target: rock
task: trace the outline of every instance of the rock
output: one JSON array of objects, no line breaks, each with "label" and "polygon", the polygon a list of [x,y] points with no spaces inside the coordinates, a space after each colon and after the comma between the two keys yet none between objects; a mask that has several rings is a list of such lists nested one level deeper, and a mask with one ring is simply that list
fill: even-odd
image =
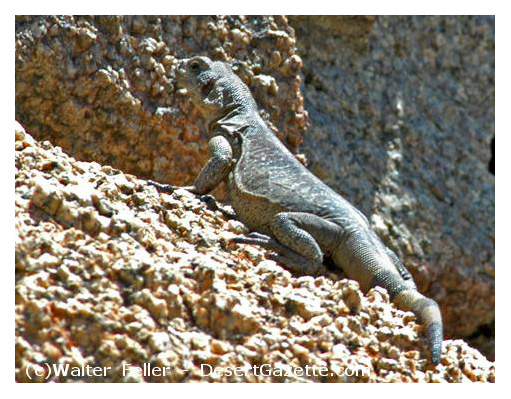
[{"label": "rock", "polygon": [[[26,381],[26,371],[50,363],[112,367],[101,377],[50,376],[49,381],[175,381],[335,381],[494,381],[494,365],[462,340],[445,340],[442,364],[433,369],[428,365],[422,332],[411,313],[395,310],[385,290],[373,289],[365,297],[356,284],[336,272],[315,278],[292,275],[259,247],[229,244],[233,235],[247,233],[244,225],[225,216],[221,209],[184,191],[160,195],[140,177],[181,184],[194,178],[207,155],[201,134],[206,130],[196,111],[174,91],[174,77],[177,60],[198,52],[237,62],[237,72],[252,88],[264,117],[291,149],[296,151],[308,122],[300,91],[301,73],[306,105],[311,111],[311,130],[303,137],[311,169],[364,211],[388,245],[397,251],[415,276],[421,290],[440,301],[449,337],[486,330],[494,335],[493,176],[486,169],[486,140],[493,138],[493,21],[478,17],[319,17],[315,20],[296,17],[198,17],[89,17],[17,16],[16,21],[16,115],[29,132],[15,124],[16,381]],[[267,373],[203,374],[200,361],[222,368],[264,366]],[[170,368],[166,376],[142,376],[134,369],[123,375],[122,362]],[[298,366],[327,367],[331,375],[305,374]],[[491,354],[494,341],[475,337],[472,341]],[[484,113],[474,101],[478,98],[490,98]]]},{"label": "rock", "polygon": [[[372,17],[292,16],[289,22],[296,32],[298,52],[303,61],[304,84],[302,88],[305,106],[310,116],[310,130],[304,135],[304,149],[312,171],[366,214],[379,235],[400,257],[412,273],[421,291],[440,302],[447,336],[468,336],[488,330],[481,341],[493,341],[491,329],[495,316],[494,244],[495,240],[495,178],[487,166],[492,157],[491,144],[494,137],[494,72],[495,22],[492,16]],[[485,345],[485,352],[493,358],[494,344]]]},{"label": "rock", "polygon": [[16,22],[16,117],[25,124],[36,138],[45,138],[79,160],[95,161],[136,175],[180,185],[193,179],[206,159],[207,153],[204,137],[206,127],[196,111],[173,114],[157,112],[162,109],[190,110],[190,103],[175,94],[174,79],[178,60],[205,51],[218,54],[216,58],[237,62],[238,67],[250,72],[255,77],[250,84],[264,110],[264,117],[275,126],[291,148],[297,149],[307,122],[307,113],[303,110],[299,87],[299,68],[275,68],[275,45],[279,48],[280,58],[296,61],[293,32],[284,17],[260,17],[212,16],[196,17],[176,16],[139,18],[135,16],[116,17],[92,16],[18,16]]},{"label": "rock", "polygon": [[[23,140],[32,140],[30,155],[25,156],[28,147],[16,149],[16,258],[15,355],[16,381],[28,381],[27,371],[41,370],[43,374],[31,381],[135,382],[221,381],[226,382],[329,381],[333,382],[412,381],[494,381],[494,365],[463,341],[445,341],[441,365],[432,370],[425,359],[427,349],[414,318],[390,305],[385,290],[373,289],[368,297],[361,293],[356,282],[342,279],[334,281],[325,276],[315,277],[294,275],[272,260],[257,261],[243,255],[244,248],[225,248],[218,239],[208,243],[199,241],[184,230],[174,230],[162,221],[163,203],[173,202],[172,211],[189,219],[191,227],[200,220],[208,234],[219,235],[225,232],[227,220],[221,212],[212,213],[197,197],[176,193],[170,196],[160,195],[140,180],[75,160],[48,144],[43,146],[23,131]],[[66,199],[76,211],[65,222],[49,207],[40,207],[44,202],[25,199],[27,195],[48,186],[64,197],[71,191],[57,183],[64,175],[70,181],[81,181],[85,175],[95,190],[93,206],[109,202],[112,215],[128,212],[142,223],[146,235],[131,227],[120,233],[113,228],[92,236],[81,223],[79,197]],[[45,363],[72,367],[77,371],[94,366],[106,371],[95,376],[81,372],[70,375],[47,375]],[[49,158],[70,166],[69,171],[55,168],[44,171],[35,168]],[[113,181],[130,181],[133,190],[112,190]],[[145,369],[167,368],[168,373],[144,374]],[[259,258],[265,258],[267,251],[253,247]],[[243,372],[237,374],[224,372],[239,366]],[[205,366],[216,368],[218,372],[206,373]]]}]

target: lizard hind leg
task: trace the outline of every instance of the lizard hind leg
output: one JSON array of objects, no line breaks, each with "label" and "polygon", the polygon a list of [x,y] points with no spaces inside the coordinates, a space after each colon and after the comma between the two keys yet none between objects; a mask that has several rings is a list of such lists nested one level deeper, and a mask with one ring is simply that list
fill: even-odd
[{"label": "lizard hind leg", "polygon": [[317,264],[309,259],[287,247],[271,237],[257,232],[252,232],[245,236],[236,237],[232,240],[237,243],[257,245],[269,250],[276,252],[278,256],[270,256],[271,259],[282,263],[289,269],[297,273],[311,275],[321,274],[326,272],[326,267],[321,263]]},{"label": "lizard hind leg", "polygon": [[301,273],[314,275],[327,270],[323,263],[323,251],[331,252],[338,236],[338,226],[316,215],[303,212],[281,212],[275,215],[270,225],[270,229],[274,238],[257,233],[253,233],[248,237],[234,241],[255,244],[273,250],[283,256],[280,260],[291,270]]}]

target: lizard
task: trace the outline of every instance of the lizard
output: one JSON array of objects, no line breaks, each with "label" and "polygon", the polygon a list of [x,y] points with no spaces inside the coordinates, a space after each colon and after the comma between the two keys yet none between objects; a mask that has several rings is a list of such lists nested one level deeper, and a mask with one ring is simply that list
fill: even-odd
[{"label": "lizard", "polygon": [[257,105],[249,89],[227,64],[201,55],[179,61],[176,74],[176,86],[189,97],[207,121],[209,158],[192,185],[181,187],[149,180],[149,184],[164,192],[171,192],[177,188],[183,188],[195,194],[207,194],[219,184],[225,182],[232,206],[237,216],[250,230],[249,234],[233,239],[238,243],[255,244],[277,252],[285,266],[296,272],[314,275],[325,271],[323,257],[329,257],[349,278],[357,281],[364,292],[375,286],[386,288],[392,302],[400,309],[413,312],[423,325],[432,363],[436,365],[440,362],[443,337],[443,327],[441,313],[437,302],[423,295],[418,291],[412,276],[395,253],[384,244],[374,231],[363,213],[310,172],[285,146],[273,133],[259,114]]}]

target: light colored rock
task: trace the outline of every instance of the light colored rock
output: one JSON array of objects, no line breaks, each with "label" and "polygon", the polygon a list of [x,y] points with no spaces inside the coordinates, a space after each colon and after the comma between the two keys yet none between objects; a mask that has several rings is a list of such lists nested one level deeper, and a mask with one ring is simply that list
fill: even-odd
[{"label": "light colored rock", "polygon": [[[38,119],[37,112],[58,105],[54,112],[44,112],[46,123],[35,123],[38,137],[57,138],[64,151],[48,142],[38,142],[19,126],[15,126],[15,200],[16,233],[15,380],[25,381],[27,367],[42,367],[46,361],[62,364],[111,366],[113,370],[100,381],[222,381],[227,382],[268,381],[495,381],[494,365],[463,341],[445,341],[442,364],[432,369],[426,359],[427,349],[413,315],[395,309],[384,290],[374,289],[365,297],[356,284],[333,273],[315,278],[294,275],[266,257],[268,252],[254,246],[230,245],[226,234],[244,234],[247,229],[183,190],[161,195],[138,179],[107,166],[82,161],[89,158],[116,165],[145,176],[177,171],[176,184],[196,174],[202,154],[197,141],[200,122],[174,118],[171,126],[163,114],[148,117],[142,127],[136,118],[147,113],[144,97],[126,96],[125,79],[158,103],[159,87],[167,87],[159,63],[171,77],[177,60],[156,42],[146,42],[152,61],[120,45],[140,71],[142,79],[123,77],[118,68],[105,68],[99,73],[92,64],[66,65],[64,70],[74,75],[57,86],[42,53],[29,59],[25,75],[17,80],[17,101],[23,102],[23,116],[31,108],[30,123]],[[295,79],[301,66],[289,47],[295,42],[284,18],[272,17],[264,37],[272,43],[267,55],[277,65],[279,51],[284,78],[274,77],[279,91],[270,94],[268,85],[254,90],[265,102],[277,95],[277,106],[291,111],[284,116],[278,112],[268,117],[280,127],[294,126],[286,141],[296,146],[306,121],[298,94],[299,82]],[[154,23],[144,18],[99,17],[95,20],[83,16],[84,31],[77,31],[76,45],[88,52],[97,50],[103,30],[94,30],[93,25],[100,24],[119,42],[131,36],[131,29],[147,38],[153,26],[196,32],[200,37],[229,37],[230,25],[219,17],[203,19],[189,18],[176,25],[164,18]],[[197,362],[229,367],[239,366],[247,370],[254,364],[265,364],[276,373],[269,375],[245,374],[241,376],[203,375]],[[64,23],[75,17],[20,17],[17,22],[22,31],[30,30],[31,18],[39,18],[42,27],[34,37],[38,40],[53,30],[58,38]],[[172,371],[164,377],[144,377],[132,372],[122,377],[122,362],[168,366]],[[35,64],[48,80],[40,83],[54,99],[31,96],[26,83]],[[278,369],[292,370],[305,365],[318,368],[326,364],[335,375],[328,379],[317,375],[278,375]],[[150,145],[149,136],[158,142],[158,150],[166,154],[171,146],[181,160],[156,155],[159,170],[153,170],[142,144]],[[407,159],[394,153],[400,146],[389,142],[389,167]],[[73,90],[84,102],[69,101],[58,93],[68,93],[66,84],[78,81]],[[132,113],[124,117],[90,104],[107,104]],[[261,73],[263,65],[248,64],[247,78]],[[29,55],[30,44],[19,40],[17,54]],[[235,43],[254,38],[248,31],[241,29]],[[405,225],[390,223],[400,237],[408,234]],[[346,369],[368,371],[363,376],[341,374]],[[380,196],[392,208],[397,205],[393,197]],[[345,103],[354,113],[365,105]],[[113,130],[128,140],[113,141]],[[50,381],[73,381],[77,379],[52,377]],[[83,160],[79,162],[65,154],[69,151]],[[183,135],[186,147],[177,138],[176,131]],[[369,127],[365,133],[374,135],[378,129]],[[78,379],[85,382],[99,381],[88,377]],[[238,20],[250,26],[252,20]],[[399,109],[406,114],[406,103]],[[351,178],[366,181],[356,174]],[[394,182],[391,175],[385,184]],[[228,47],[223,53],[231,57]],[[236,50],[241,57],[243,47]]]}]

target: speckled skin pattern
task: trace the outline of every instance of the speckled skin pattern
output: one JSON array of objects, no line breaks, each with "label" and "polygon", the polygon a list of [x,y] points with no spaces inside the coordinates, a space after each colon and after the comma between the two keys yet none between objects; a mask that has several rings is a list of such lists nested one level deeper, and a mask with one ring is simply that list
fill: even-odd
[{"label": "speckled skin pattern", "polygon": [[[226,181],[232,205],[237,215],[254,233],[238,238],[236,242],[257,244],[279,252],[286,266],[301,273],[315,274],[324,270],[323,257],[328,256],[351,278],[359,282],[363,291],[377,285],[387,289],[393,302],[401,309],[413,311],[424,326],[432,363],[438,364],[441,356],[443,335],[441,314],[437,303],[418,292],[412,277],[394,253],[384,245],[371,228],[366,217],[352,205],[311,173],[297,160],[273,134],[258,114],[257,106],[248,88],[233,72],[228,64],[213,61],[206,57],[195,57],[181,61],[178,71],[178,83],[201,111],[208,123],[210,158],[192,185],[184,188],[198,194],[206,194],[221,182]],[[161,190],[170,190],[177,187],[150,182]]]}]

